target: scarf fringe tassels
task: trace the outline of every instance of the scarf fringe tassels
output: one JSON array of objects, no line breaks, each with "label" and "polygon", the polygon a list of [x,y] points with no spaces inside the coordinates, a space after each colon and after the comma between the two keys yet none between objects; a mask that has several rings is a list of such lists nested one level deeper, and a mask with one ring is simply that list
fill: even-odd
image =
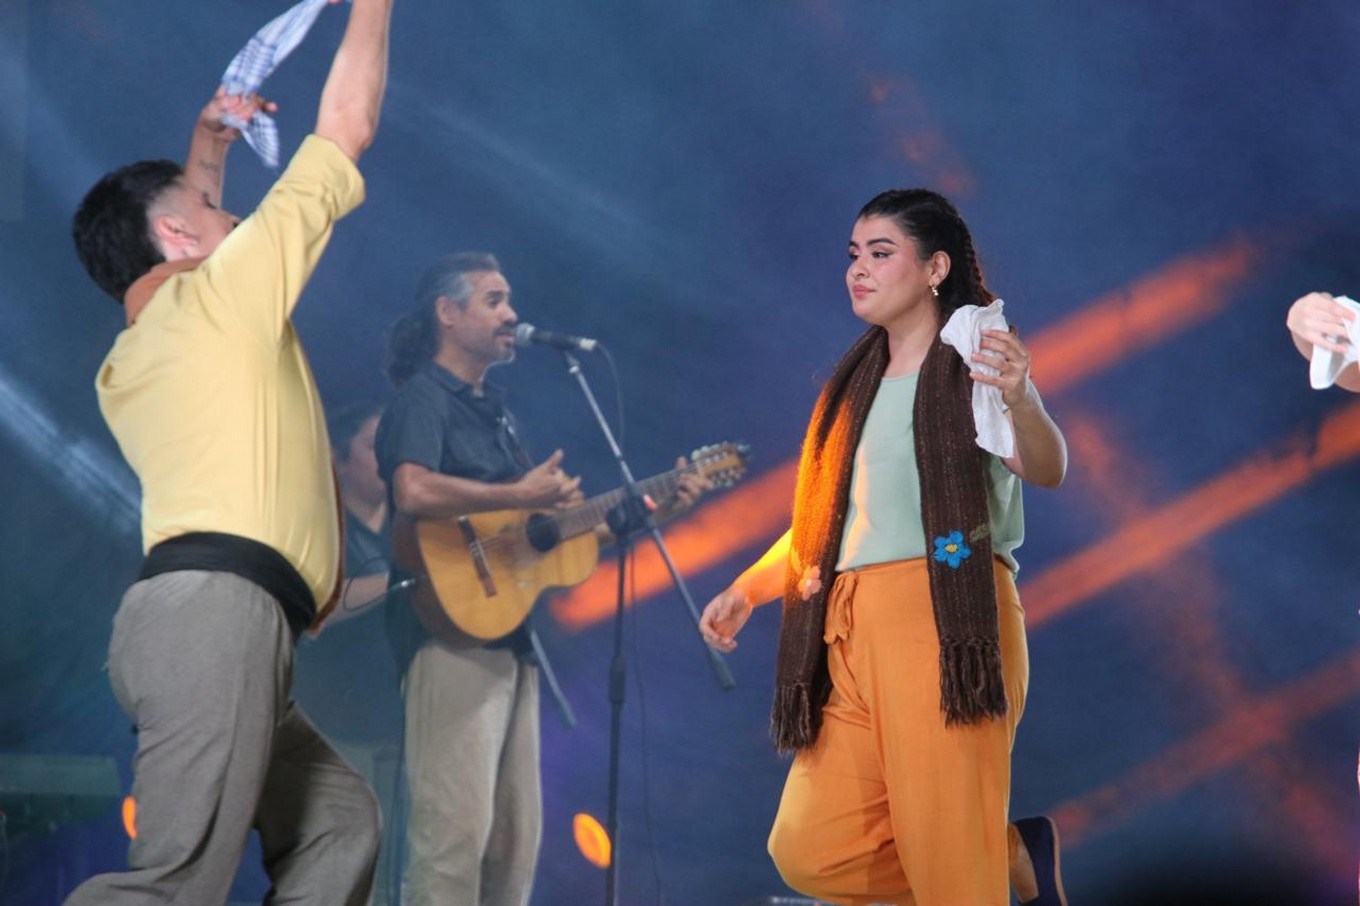
[{"label": "scarf fringe tassels", "polygon": [[805,682],[777,686],[772,712],[771,733],[776,750],[782,754],[790,754],[810,744],[816,737],[820,722],[820,707],[813,711],[811,686]]},{"label": "scarf fringe tassels", "polygon": [[983,639],[957,639],[940,642],[941,708],[947,726],[975,723],[980,721],[1004,716],[1007,709],[1007,699],[1001,668],[1000,649],[998,641]]}]

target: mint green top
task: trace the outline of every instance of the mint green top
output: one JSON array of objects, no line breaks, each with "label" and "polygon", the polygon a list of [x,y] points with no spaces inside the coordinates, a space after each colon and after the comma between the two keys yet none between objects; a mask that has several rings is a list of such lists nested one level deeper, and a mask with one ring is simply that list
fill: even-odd
[{"label": "mint green top", "polygon": [[[838,572],[891,561],[924,557],[934,552],[933,539],[925,539],[921,511],[920,481],[915,452],[913,414],[918,374],[883,378],[873,401],[854,458],[851,490],[837,568]],[[1015,572],[1019,566],[1012,552],[1023,542],[1024,527],[1021,482],[999,458],[987,453],[986,481],[994,552]]]}]

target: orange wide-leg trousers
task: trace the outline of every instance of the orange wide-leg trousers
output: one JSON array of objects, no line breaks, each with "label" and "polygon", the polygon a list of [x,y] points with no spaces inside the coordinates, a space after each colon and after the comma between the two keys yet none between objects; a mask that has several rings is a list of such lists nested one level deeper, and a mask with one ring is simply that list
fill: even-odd
[{"label": "orange wide-leg trousers", "polygon": [[1008,866],[1017,842],[1008,825],[1011,748],[1028,687],[1028,658],[1023,613],[1009,569],[995,562],[1002,662],[1009,707],[1004,718],[946,728],[940,706],[939,643],[929,589],[925,558],[877,565],[839,575],[828,598],[825,636],[833,688],[815,745],[798,753],[790,770],[769,840],[769,851],[785,881],[794,889],[823,900],[851,904],[889,903],[910,906],[1008,906]]}]

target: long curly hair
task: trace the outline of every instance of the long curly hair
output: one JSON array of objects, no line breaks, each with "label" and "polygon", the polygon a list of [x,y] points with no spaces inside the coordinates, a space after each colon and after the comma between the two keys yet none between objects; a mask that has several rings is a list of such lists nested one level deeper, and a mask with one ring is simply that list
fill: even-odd
[{"label": "long curly hair", "polygon": [[392,384],[399,387],[424,366],[439,350],[439,335],[435,307],[440,296],[448,299],[465,308],[473,292],[473,282],[467,278],[471,273],[500,271],[500,266],[493,254],[482,252],[459,252],[439,257],[422,275],[415,294],[415,307],[396,321],[388,330],[386,373]]}]

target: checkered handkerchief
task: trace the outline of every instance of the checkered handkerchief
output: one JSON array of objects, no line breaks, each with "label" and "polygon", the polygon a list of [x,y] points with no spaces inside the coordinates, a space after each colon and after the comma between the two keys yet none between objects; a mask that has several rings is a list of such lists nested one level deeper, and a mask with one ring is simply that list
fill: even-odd
[{"label": "checkered handkerchief", "polygon": [[[222,79],[226,92],[233,95],[257,92],[264,82],[301,41],[313,25],[322,8],[328,4],[329,0],[302,0],[289,10],[271,21],[255,34],[230,63]],[[223,117],[224,124],[241,130],[247,142],[269,168],[277,169],[279,161],[279,143],[277,127],[272,118],[263,112],[257,112],[247,124],[232,116]]]}]

